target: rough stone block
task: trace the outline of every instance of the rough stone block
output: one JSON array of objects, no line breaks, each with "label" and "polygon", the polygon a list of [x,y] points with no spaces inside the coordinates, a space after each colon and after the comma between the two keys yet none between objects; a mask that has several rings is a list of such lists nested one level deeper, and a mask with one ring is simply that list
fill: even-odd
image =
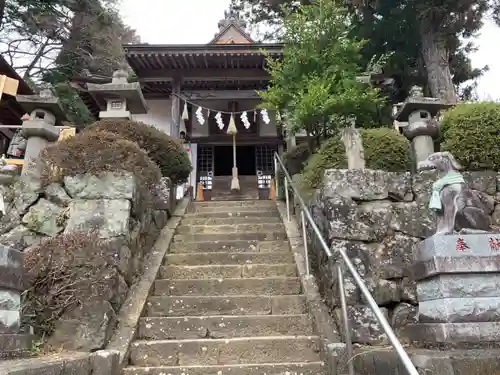
[{"label": "rough stone block", "polygon": [[109,172],[98,176],[87,174],[75,176],[65,176],[64,182],[67,192],[72,198],[87,199],[105,199],[118,200],[125,199],[134,201],[137,193],[137,186],[135,178],[131,172]]},{"label": "rough stone block", "polygon": [[471,189],[478,190],[482,192],[490,195],[494,195],[497,190],[497,182],[496,180],[497,176],[497,172],[493,171],[464,171],[462,174],[466,182]]},{"label": "rough stone block", "polygon": [[0,236],[0,245],[6,246],[13,249],[21,251],[29,247],[39,245],[45,237],[43,235],[37,234],[33,232],[23,225],[18,225],[8,232]]},{"label": "rough stone block", "polygon": [[405,326],[409,324],[414,324],[418,323],[418,307],[407,303],[399,303],[393,310],[390,315],[390,321],[391,325],[394,329],[398,329]]},{"label": "rough stone block", "polygon": [[87,231],[93,229],[98,229],[100,234],[101,238],[107,238],[125,236],[129,235],[129,223],[131,207],[131,201],[123,199],[112,200],[106,199],[100,199],[96,200],[73,200],[70,205],[70,217],[66,226],[65,233],[77,232],[82,231]]},{"label": "rough stone block", "polygon": [[54,333],[49,339],[49,344],[57,348],[63,348],[67,350],[84,351],[93,351],[103,349],[107,344],[116,325],[116,315],[110,303],[106,301],[95,301],[91,302],[87,302],[82,306],[74,309],[63,316],[56,324]]},{"label": "rough stone block", "polygon": [[500,282],[500,273],[496,274],[458,274],[440,275],[436,277],[420,281],[417,286],[418,296],[420,302],[433,300],[437,300],[445,298],[462,298],[485,297],[500,297],[500,292],[499,288]]},{"label": "rough stone block", "polygon": [[53,237],[64,230],[64,226],[63,225],[64,221],[63,208],[45,199],[40,199],[35,205],[30,207],[26,215],[23,216],[22,222],[26,227],[34,232],[43,234],[48,236]]},{"label": "rough stone block", "polygon": [[11,289],[17,291],[24,291],[24,282],[23,278],[24,274],[23,259],[24,255],[20,251],[1,245],[0,246],[0,289]]},{"label": "rough stone block", "polygon": [[90,363],[92,370],[92,375],[120,375],[121,371],[120,360],[120,352],[115,350],[99,350],[99,351],[92,353],[90,357]]},{"label": "rough stone block", "polygon": [[411,185],[411,174],[408,172],[399,173],[365,169],[365,170],[333,169],[325,171],[323,180],[324,184],[323,193],[324,197],[335,197],[339,196],[351,198],[357,200],[379,200],[391,198],[407,201],[411,201],[413,197]]},{"label": "rough stone block", "polygon": [[167,223],[168,218],[168,214],[167,211],[163,210],[154,210],[153,213],[153,220],[155,225],[157,229],[163,229],[163,228]]},{"label": "rough stone block", "polygon": [[324,204],[325,219],[329,224],[327,237],[331,239],[340,239],[366,241],[373,241],[380,240],[387,231],[390,222],[391,214],[391,207],[390,203],[377,203],[371,202],[359,207],[352,199],[338,196],[327,200]]},{"label": "rough stone block", "polygon": [[392,215],[390,224],[390,228],[396,231],[401,232],[411,237],[426,238],[432,235],[435,231],[435,221],[434,214],[428,209],[426,203],[425,205],[414,202],[407,203],[398,202],[392,204]]},{"label": "rough stone block", "polygon": [[66,191],[60,184],[56,183],[52,183],[45,187],[44,193],[46,198],[50,201],[58,205],[67,206],[71,200],[71,198]]},{"label": "rough stone block", "polygon": [[153,200],[155,209],[159,210],[163,210],[168,212],[172,212],[171,201],[171,185],[172,187],[171,180],[167,177],[163,177],[153,191]]},{"label": "rough stone block", "polygon": [[[368,306],[347,306],[348,315],[352,342],[354,343],[374,345],[384,345],[388,344],[388,339],[378,321],[372,311]],[[335,314],[338,322],[343,322],[340,309],[335,309]],[[381,307],[381,311],[388,320],[388,312],[387,308]],[[342,337],[346,334],[342,331]]]},{"label": "rough stone block", "polygon": [[[415,255],[415,260],[418,262],[430,260],[434,257],[447,257],[451,258],[468,257],[474,256],[479,257],[490,257],[496,255],[500,256],[500,246],[496,247],[496,243],[500,244],[500,234],[490,233],[492,234],[477,234],[455,235],[435,235],[422,241]],[[492,248],[489,240],[493,240],[495,246]],[[460,250],[458,245],[463,242],[464,247]]]},{"label": "rough stone block", "polygon": [[413,249],[420,241],[419,239],[407,236],[397,232],[395,235],[386,237],[380,244],[374,252],[373,258],[374,268],[374,274],[378,277],[384,279],[390,279],[401,278],[410,274],[413,261]]},{"label": "rough stone block", "polygon": [[446,298],[435,300],[424,301],[419,303],[419,322],[426,323],[452,323],[475,322],[493,322],[500,321],[500,297],[479,297],[475,298]]}]

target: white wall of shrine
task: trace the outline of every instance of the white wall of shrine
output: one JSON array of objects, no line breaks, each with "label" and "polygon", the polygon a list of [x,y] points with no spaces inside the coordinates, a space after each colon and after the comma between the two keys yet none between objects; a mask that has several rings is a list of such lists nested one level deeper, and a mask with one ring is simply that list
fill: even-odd
[{"label": "white wall of shrine", "polygon": [[[138,114],[132,115],[132,120],[140,121],[154,126],[170,135],[170,129],[172,104],[170,99],[147,99],[148,113],[144,114]],[[198,100],[195,104],[191,114],[192,118],[192,137],[203,137],[209,135],[209,129],[207,121],[202,125],[198,123],[195,113],[197,109],[197,105],[215,110],[228,111],[228,100]],[[276,136],[276,116],[273,111],[269,111],[270,124],[265,124],[260,118],[259,136]],[[238,106],[240,110],[252,110],[258,106],[260,100],[252,100],[240,100]],[[207,111],[205,108],[203,111],[204,118],[207,119]],[[214,116],[213,111],[210,116]],[[254,114],[249,113],[249,117]]]},{"label": "white wall of shrine", "polygon": [[147,99],[146,101],[148,108],[148,113],[144,114],[140,114],[132,115],[132,120],[139,121],[143,122],[147,124],[152,125],[165,132],[170,135],[171,123],[171,107],[172,107],[170,99]]}]

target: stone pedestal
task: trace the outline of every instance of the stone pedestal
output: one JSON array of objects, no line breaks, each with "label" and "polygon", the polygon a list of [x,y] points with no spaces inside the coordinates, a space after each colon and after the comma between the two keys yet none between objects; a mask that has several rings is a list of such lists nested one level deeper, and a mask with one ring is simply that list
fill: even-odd
[{"label": "stone pedestal", "polygon": [[419,323],[406,328],[408,334],[414,341],[427,345],[474,346],[500,342],[500,234],[444,235],[435,235],[421,242],[415,256],[416,263],[414,268],[419,304]]},{"label": "stone pedestal", "polygon": [[418,97],[410,97],[399,107],[398,111],[394,114],[393,118],[400,123],[408,122],[408,126],[404,127],[403,133],[412,143],[416,158],[416,163],[425,160],[428,156],[434,152],[434,146],[433,139],[437,136],[439,131],[438,124],[435,117],[440,110],[454,106],[436,98]]},{"label": "stone pedestal", "polygon": [[[58,140],[59,136],[59,129],[54,126],[55,121],[49,117],[48,119],[42,118],[42,119],[31,116],[34,118],[23,122],[21,133],[23,137],[27,139],[26,149],[24,158],[25,162],[25,167],[29,163],[37,160],[40,154],[40,152],[50,144]],[[28,168],[23,168],[23,175],[27,172]],[[40,112],[40,110],[35,110],[34,113]]]},{"label": "stone pedestal", "polygon": [[113,72],[112,83],[102,84],[87,83],[87,91],[93,96],[97,103],[101,106],[102,110],[99,114],[100,119],[131,119],[131,115],[136,114],[143,114],[147,113],[147,107],[140,86],[138,82],[128,83],[128,72],[122,69]]},{"label": "stone pedestal", "polygon": [[53,96],[50,90],[43,90],[39,95],[17,96],[17,100],[30,115],[29,119],[24,121],[21,130],[21,134],[27,141],[24,159],[24,164],[22,174],[26,174],[28,170],[27,165],[37,160],[41,151],[51,143],[57,141],[59,136],[59,129],[55,126],[58,126],[67,119],[57,98]]},{"label": "stone pedestal", "polygon": [[23,254],[19,251],[4,246],[0,246],[0,359],[8,358],[22,355],[27,353],[31,346],[32,335],[20,333],[21,315],[21,294],[24,290],[23,279]]}]

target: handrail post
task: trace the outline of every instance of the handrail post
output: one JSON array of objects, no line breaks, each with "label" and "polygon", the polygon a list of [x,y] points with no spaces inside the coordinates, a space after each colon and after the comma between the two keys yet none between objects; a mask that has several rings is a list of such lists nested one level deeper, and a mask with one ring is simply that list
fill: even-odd
[{"label": "handrail post", "polygon": [[277,156],[275,153],[274,158],[274,165],[275,181],[276,195],[279,195],[279,162],[277,158]]},{"label": "handrail post", "polygon": [[[366,300],[376,319],[385,333],[396,352],[409,375],[419,375],[419,374],[409,355],[405,350],[388,321],[375,301],[368,288],[344,249],[340,248],[334,250],[339,254],[352,277]],[[288,221],[290,221],[290,216],[288,190],[289,183],[302,210],[301,211],[328,258],[332,258],[332,253],[321,232],[315,222],[304,201],[300,195],[282,161],[276,152],[275,155],[276,171],[283,167],[286,204]],[[343,275],[339,272],[342,278],[338,280],[342,291],[344,291],[344,283]],[[347,312],[343,313],[346,327],[348,327],[348,319]],[[340,294],[341,299],[344,298],[343,309],[347,310],[345,299],[345,294]],[[346,344],[350,342],[352,354],[352,344],[350,338],[346,340]],[[276,178],[276,185],[278,191],[278,178]],[[345,330],[350,334],[349,328]]]},{"label": "handrail post", "polygon": [[304,211],[305,210],[301,209],[301,216],[302,230],[304,246],[304,258],[306,266],[306,275],[309,276],[310,274],[310,268],[308,254],[308,245],[307,238],[306,221]]},{"label": "handrail post", "polygon": [[290,216],[290,206],[289,197],[288,184],[288,180],[285,176],[284,183],[285,195],[286,205],[287,217],[289,223],[291,221]]},{"label": "handrail post", "polygon": [[353,359],[353,349],[350,328],[346,299],[344,285],[344,279],[342,271],[340,264],[337,264],[336,267],[338,282],[338,287],[341,307],[341,311],[342,319],[344,327],[344,332],[346,348],[347,361],[348,375],[355,375],[354,363],[352,359]]}]

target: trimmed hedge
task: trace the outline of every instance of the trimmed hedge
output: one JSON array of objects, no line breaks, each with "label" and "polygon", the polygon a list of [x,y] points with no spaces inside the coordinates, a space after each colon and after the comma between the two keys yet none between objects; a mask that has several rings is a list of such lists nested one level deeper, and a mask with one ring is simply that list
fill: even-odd
[{"label": "trimmed hedge", "polygon": [[325,170],[330,169],[342,169],[347,168],[347,161],[345,153],[345,148],[343,142],[339,136],[336,136],[329,139],[323,143],[319,150],[308,159],[303,171],[302,178],[303,184],[311,188],[317,188],[321,183]]},{"label": "trimmed hedge", "polygon": [[360,133],[363,141],[364,153],[367,168],[383,170],[391,172],[396,172],[407,171],[411,169],[412,160],[410,143],[406,137],[389,128],[374,128],[364,130]]},{"label": "trimmed hedge", "polygon": [[[366,129],[361,131],[361,136],[363,141],[364,153],[367,168],[374,169],[378,169],[393,172],[397,172],[410,170],[412,161],[411,154],[410,143],[404,136],[389,128],[378,128],[376,129]],[[308,159],[305,165],[301,179],[305,185],[311,188],[316,188],[320,186],[325,170],[330,169],[343,169],[347,168],[347,159],[345,153],[345,146],[340,136],[335,136],[323,143],[319,150]]]},{"label": "trimmed hedge", "polygon": [[451,152],[457,160],[465,169],[472,170],[500,170],[500,104],[493,102],[478,102],[469,104],[463,103],[458,105],[444,113],[441,130],[444,141],[441,146],[442,150]]},{"label": "trimmed hedge", "polygon": [[304,164],[311,155],[311,152],[307,143],[302,143],[284,153],[282,159],[284,163],[287,170],[292,176],[301,172],[304,168]]},{"label": "trimmed hedge", "polygon": [[133,173],[138,180],[139,186],[149,191],[161,180],[161,173],[155,162],[135,143],[118,137],[114,134],[105,132],[91,132],[87,131],[53,144],[43,150],[40,158],[42,179],[45,184],[53,182],[62,182],[64,176],[72,176],[89,173],[99,175],[104,172],[127,171]]},{"label": "trimmed hedge", "polygon": [[126,120],[102,120],[94,123],[85,129],[84,132],[93,131],[103,131],[115,134],[127,140],[138,143],[139,147],[145,150],[148,154],[158,165],[163,176],[169,177],[174,184],[180,184],[186,182],[190,174],[192,167],[188,156],[181,143],[155,127],[141,122]]}]

